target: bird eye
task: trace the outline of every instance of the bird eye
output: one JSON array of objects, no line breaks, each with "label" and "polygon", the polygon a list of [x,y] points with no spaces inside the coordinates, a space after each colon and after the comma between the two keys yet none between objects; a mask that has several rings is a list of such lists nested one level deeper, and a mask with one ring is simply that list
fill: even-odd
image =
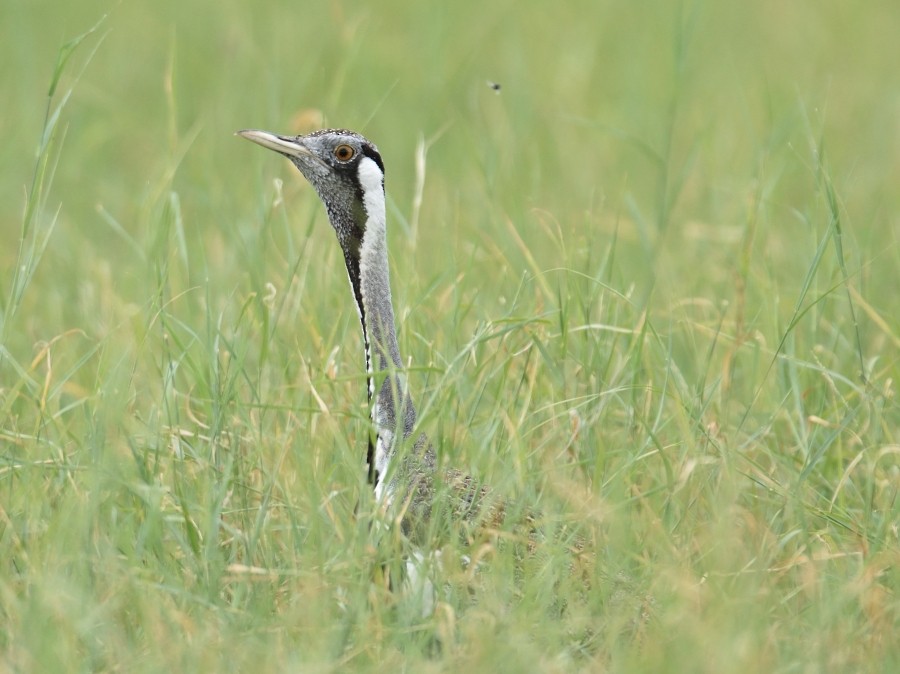
[{"label": "bird eye", "polygon": [[341,144],[334,149],[334,156],[340,161],[344,162],[348,161],[354,157],[355,151],[352,147],[346,144]]}]

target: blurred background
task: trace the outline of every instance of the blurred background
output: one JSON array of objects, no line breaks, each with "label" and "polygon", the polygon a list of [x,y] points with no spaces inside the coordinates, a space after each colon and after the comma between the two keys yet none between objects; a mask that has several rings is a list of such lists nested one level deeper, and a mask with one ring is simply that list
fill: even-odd
[{"label": "blurred background", "polygon": [[[46,102],[46,91],[59,46],[108,15],[97,31],[105,37],[82,49],[69,81],[96,47],[64,114],[65,141],[54,184],[61,224],[49,246],[46,270],[81,264],[66,253],[89,245],[96,262],[128,259],[129,246],[98,213],[99,206],[139,241],[152,233],[140,230],[138,213],[165,189],[180,194],[187,245],[207,248],[204,275],[239,274],[229,237],[254,233],[247,200],[261,198],[263,174],[272,176],[272,162],[230,136],[235,129],[249,126],[294,133],[329,124],[361,130],[378,144],[388,164],[388,191],[396,209],[409,218],[413,194],[415,146],[421,137],[431,144],[415,261],[417,271],[453,266],[437,260],[463,237],[476,247],[485,246],[505,215],[512,218],[528,243],[536,212],[547,212],[573,254],[602,247],[617,226],[627,280],[644,284],[654,273],[664,281],[656,296],[664,302],[711,288],[709,282],[726,284],[745,220],[757,194],[764,198],[765,215],[773,221],[757,244],[786,275],[797,260],[791,242],[804,226],[796,217],[816,179],[815,151],[824,150],[849,220],[845,225],[862,283],[895,270],[898,143],[897,45],[898,13],[892,2],[868,3],[864,11],[838,3],[675,3],[572,2],[550,10],[540,3],[459,3],[443,8],[395,3],[124,3],[82,2],[63,5],[40,1],[3,3],[2,73],[6,103],[0,124],[5,141],[0,202],[5,237],[15,237]],[[541,269],[559,266],[559,250],[535,251]],[[295,190],[301,181],[284,165],[279,172]],[[3,262],[10,265],[14,247],[5,245]],[[691,271],[701,264],[710,270],[711,278]],[[858,251],[884,251],[862,260]],[[491,264],[478,273],[501,273]],[[125,277],[121,290],[135,292]]]}]

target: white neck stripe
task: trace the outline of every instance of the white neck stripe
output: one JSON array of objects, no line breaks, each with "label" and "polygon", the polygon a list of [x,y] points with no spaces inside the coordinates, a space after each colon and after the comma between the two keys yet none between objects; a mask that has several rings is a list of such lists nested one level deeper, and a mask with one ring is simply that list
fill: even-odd
[{"label": "white neck stripe", "polygon": [[[382,171],[372,159],[364,156],[359,162],[357,169],[359,183],[363,193],[363,203],[367,218],[360,250],[360,285],[365,321],[378,321],[383,319],[379,306],[370,306],[371,299],[368,295],[371,279],[381,279],[382,273],[389,303],[389,289],[385,264],[386,258],[386,224],[385,201]],[[369,326],[364,326],[369,397],[372,402],[371,417],[378,428],[378,439],[374,456],[376,472],[379,476],[379,482],[384,479],[386,452],[385,439],[382,435],[388,431],[382,426],[383,414],[376,398],[374,371],[382,366],[376,362],[376,355],[372,351],[372,340],[377,338],[379,331],[370,334]]]},{"label": "white neck stripe", "polygon": [[376,163],[370,158],[364,156],[359,162],[357,170],[360,186],[362,187],[364,204],[370,223],[372,219],[379,219],[383,228],[385,220],[385,203],[383,181],[384,175]]}]

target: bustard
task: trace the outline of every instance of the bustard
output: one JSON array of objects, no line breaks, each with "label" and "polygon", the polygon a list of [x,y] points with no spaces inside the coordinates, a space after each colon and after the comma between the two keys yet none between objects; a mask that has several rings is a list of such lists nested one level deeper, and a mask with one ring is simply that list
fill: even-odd
[{"label": "bustard", "polygon": [[[415,545],[406,562],[407,579],[422,590],[428,608],[434,595],[430,580],[421,575],[418,564],[427,556],[440,560],[440,551],[421,553],[435,497],[435,453],[424,432],[412,441],[417,412],[406,388],[396,333],[388,270],[384,178],[384,163],[375,145],[359,134],[345,129],[324,129],[307,135],[285,136],[258,130],[241,130],[237,134],[288,158],[315,189],[324,204],[342,250],[362,329],[367,377],[367,393],[375,437],[369,439],[367,455],[368,473],[379,508],[393,520],[399,517],[403,531]],[[490,491],[456,469],[443,470],[439,480],[448,487],[449,511],[465,524],[495,530],[505,520],[506,502],[492,499]],[[522,510],[525,538],[531,550],[535,542],[537,512]],[[570,550],[578,556],[584,549],[584,540],[579,538],[570,544]]]},{"label": "bustard", "polygon": [[434,451],[427,437],[421,433],[414,443],[410,440],[416,421],[416,409],[406,389],[395,327],[395,319],[390,289],[386,235],[384,164],[376,146],[358,133],[342,129],[325,129],[307,135],[285,136],[258,130],[242,130],[237,134],[288,158],[315,189],[324,205],[341,247],[362,329],[367,377],[367,391],[375,438],[370,437],[367,454],[368,474],[379,506],[388,510],[400,492],[404,510],[402,520],[405,533],[428,519],[433,491]]},{"label": "bustard", "polygon": [[[375,436],[369,439],[367,454],[368,475],[380,508],[385,513],[395,505],[401,510],[391,510],[391,518],[400,517],[402,530],[417,544],[423,543],[422,534],[430,516],[435,494],[435,453],[424,432],[412,441],[417,412],[406,388],[396,333],[388,266],[384,179],[384,164],[376,146],[360,134],[344,129],[324,129],[307,135],[285,136],[259,130],[241,130],[239,135],[288,158],[315,189],[324,205],[342,251],[362,329],[367,377],[367,393]],[[477,487],[469,477],[454,469],[445,470],[440,478],[449,488],[450,510],[471,524],[495,527],[505,519],[506,502],[491,499],[489,489]],[[424,554],[416,548],[406,560],[407,579],[412,587],[418,587],[423,599],[423,616],[431,612],[436,594],[430,579],[422,574],[419,564],[427,555],[440,564],[440,550]],[[583,558],[587,542],[580,535],[567,544],[574,556],[569,567],[571,573],[592,557]],[[529,509],[524,510],[525,540],[532,551],[538,537],[535,525],[540,516]],[[578,573],[589,586],[589,580],[583,567]]]}]

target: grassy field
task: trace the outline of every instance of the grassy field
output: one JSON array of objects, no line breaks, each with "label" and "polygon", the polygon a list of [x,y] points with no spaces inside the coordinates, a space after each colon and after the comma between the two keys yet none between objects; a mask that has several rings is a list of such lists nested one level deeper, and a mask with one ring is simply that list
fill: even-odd
[{"label": "grassy field", "polygon": [[[900,9],[895,2],[705,2],[431,3],[45,2],[0,3],[0,72],[4,94],[0,133],[0,670],[121,672],[460,671],[799,672],[900,671],[900,408],[900,188]],[[441,591],[433,614],[422,617],[417,596],[384,590],[374,569],[400,557],[397,541],[374,541],[363,464],[368,429],[361,339],[339,250],[317,197],[287,162],[231,135],[243,127],[302,133],[324,125],[357,128],[377,143],[386,161],[392,282],[411,389],[443,463],[467,471],[519,508],[540,510],[547,541],[526,560],[494,536],[457,546],[452,523],[438,517],[434,530],[450,561],[432,574]],[[452,560],[463,552],[485,560],[476,576]],[[568,549],[573,535],[588,542],[579,560]]]}]

